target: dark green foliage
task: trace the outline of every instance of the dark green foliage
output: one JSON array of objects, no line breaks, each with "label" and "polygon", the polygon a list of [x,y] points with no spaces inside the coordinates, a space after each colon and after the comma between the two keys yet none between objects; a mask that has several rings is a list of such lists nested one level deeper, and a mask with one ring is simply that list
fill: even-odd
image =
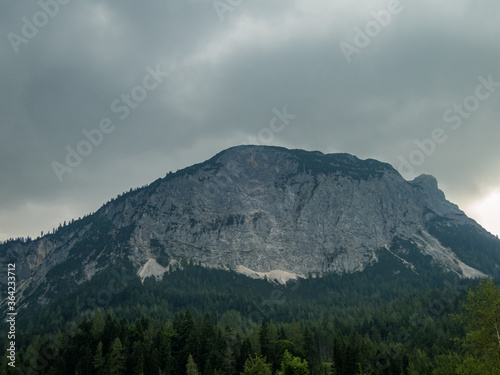
[{"label": "dark green foliage", "polygon": [[256,356],[254,357],[250,357],[246,360],[243,371],[240,375],[272,375],[271,365],[266,362],[266,358],[261,356]]},{"label": "dark green foliage", "polygon": [[[303,348],[302,352],[310,370],[312,375],[320,374],[321,370],[321,362],[319,354],[317,350],[317,346],[315,342],[313,334],[310,328],[306,327],[303,334]],[[292,354],[289,355],[292,356]]]},{"label": "dark green foliage", "polygon": [[281,365],[281,369],[275,374],[280,375],[307,375],[310,373],[307,361],[303,360],[299,357],[295,357],[291,355],[288,351],[285,351]]},{"label": "dark green foliage", "polygon": [[[250,356],[263,354],[273,373],[280,370],[286,352],[307,362],[309,373],[316,375],[334,373],[342,375],[373,371],[379,374],[426,374],[430,368],[446,368],[446,357],[460,349],[451,338],[464,336],[464,329],[450,314],[458,313],[467,288],[476,285],[475,281],[454,279],[430,268],[423,277],[403,268],[396,274],[382,271],[383,261],[359,274],[333,275],[291,283],[286,287],[244,277],[233,272],[206,269],[186,261],[183,270],[172,273],[159,282],[147,278],[144,284],[123,270],[116,269],[124,283],[106,304],[99,304],[96,296],[108,286],[111,275],[96,275],[77,296],[70,295],[32,313],[28,312],[19,321],[19,364],[29,368],[35,362],[40,374],[79,373],[173,374],[185,374],[190,354],[200,374],[232,375],[243,372],[245,363]],[[388,253],[382,256],[393,257]]]},{"label": "dark green foliage", "polygon": [[193,355],[189,355],[186,367],[186,375],[199,375],[198,367],[197,366],[192,356]]},{"label": "dark green foliage", "polygon": [[[119,375],[124,374],[126,369],[125,362],[125,351],[122,345],[121,341],[119,337],[116,337],[111,346],[109,357],[108,362],[109,360],[109,373],[112,375]],[[83,372],[84,374],[89,372],[88,370]],[[86,363],[86,361],[83,361],[84,366]],[[80,364],[82,361],[77,362]]]},{"label": "dark green foliage", "polygon": [[470,225],[464,225],[458,226],[454,224],[447,218],[437,217],[430,221],[428,231],[440,241],[443,246],[451,248],[463,262],[470,266],[480,270],[496,278],[500,278],[500,243],[496,237],[489,235],[484,231]]},{"label": "dark green foliage", "polygon": [[259,338],[260,352],[263,357],[269,358],[271,350],[270,349],[269,334],[268,329],[268,325],[266,321],[263,321],[259,331]]},{"label": "dark green foliage", "polygon": [[467,300],[463,305],[463,312],[456,318],[464,325],[466,332],[466,336],[461,341],[462,347],[466,357],[457,369],[457,374],[474,374],[495,375],[500,374],[500,287],[494,285],[491,280],[483,280],[476,290],[470,290],[467,295]]}]

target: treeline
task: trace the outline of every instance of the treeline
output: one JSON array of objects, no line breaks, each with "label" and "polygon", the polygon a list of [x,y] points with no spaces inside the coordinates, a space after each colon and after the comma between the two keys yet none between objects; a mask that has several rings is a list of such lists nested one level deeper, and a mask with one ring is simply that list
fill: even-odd
[{"label": "treeline", "polygon": [[[18,326],[23,332],[18,341],[19,347],[26,347],[32,337],[61,329],[65,322],[77,321],[83,312],[87,311],[112,309],[118,318],[133,321],[139,317],[146,316],[157,324],[173,319],[174,314],[189,309],[195,316],[209,312],[216,321],[222,319],[229,311],[234,310],[239,313],[246,326],[266,320],[287,323],[298,321],[316,321],[333,324],[345,334],[355,331],[374,340],[395,340],[398,335],[413,335],[412,345],[425,347],[431,343],[436,343],[445,348],[450,348],[450,334],[460,334],[460,326],[447,315],[458,311],[460,297],[464,298],[466,289],[475,285],[475,281],[448,277],[438,270],[432,273],[418,275],[405,269],[396,275],[391,271],[386,271],[377,265],[360,273],[341,275],[330,274],[320,278],[311,278],[283,286],[270,283],[264,280],[254,280],[234,272],[209,269],[181,259],[181,270],[165,274],[162,282],[148,278],[142,284],[131,265],[126,269],[111,267],[93,277],[91,281],[71,292],[72,285],[62,280],[57,299],[47,305],[23,311],[23,318],[19,319]],[[36,291],[35,298],[45,298],[46,285],[41,285],[40,290]]]},{"label": "treeline", "polygon": [[354,331],[344,335],[331,324],[324,326],[319,322],[265,323],[241,330],[229,327],[242,324],[238,313],[234,312],[225,316],[226,324],[222,321],[214,322],[208,313],[201,317],[193,318],[189,311],[175,315],[171,323],[154,324],[145,316],[132,323],[115,317],[112,310],[105,313],[98,309],[91,317],[80,323],[75,334],[69,337],[59,332],[50,337],[36,337],[26,350],[18,353],[18,369],[9,370],[9,375],[30,369],[42,374],[186,374],[189,356],[199,374],[211,374],[230,375],[244,372],[246,362],[254,356],[261,356],[273,374],[281,369],[286,353],[306,364],[309,374],[353,374],[364,368],[377,368],[377,358],[387,357],[391,363],[381,370],[380,374],[397,374],[406,373],[411,353],[399,344],[379,343]]},{"label": "treeline", "polygon": [[477,298],[478,318],[456,319],[469,311],[461,307],[460,301],[467,300],[467,288],[476,288],[478,281],[449,277],[435,269],[419,275],[403,269],[396,275],[391,267],[385,273],[379,264],[360,273],[312,278],[284,286],[250,278],[231,272],[205,268],[182,260],[182,270],[166,274],[161,282],[148,279],[142,284],[132,268],[124,271],[112,268],[94,276],[91,281],[78,289],[78,293],[60,293],[60,298],[47,305],[21,311],[16,318],[17,368],[9,368],[4,357],[2,367],[9,374],[109,374],[186,374],[190,355],[190,369],[201,374],[239,374],[256,366],[259,370],[253,374],[282,372],[291,366],[313,375],[392,374],[453,374],[460,363],[473,363],[478,357],[474,341],[464,344],[466,332],[477,331],[478,323],[484,320],[481,311],[489,311],[490,319],[484,337],[490,346],[486,351],[493,364],[497,354],[495,325],[500,326],[494,317],[500,317],[500,311],[492,312],[487,306],[500,306],[500,302],[482,302],[488,295],[495,296],[498,291],[494,286]]},{"label": "treeline", "polygon": [[143,374],[234,375],[289,375],[353,375],[370,374],[447,375],[451,374],[496,375],[500,373],[500,289],[491,281],[483,281],[478,288],[469,292],[461,312],[452,318],[463,325],[466,334],[456,338],[453,350],[436,347],[418,348],[405,342],[392,339],[378,340],[352,330],[347,334],[331,320],[281,323],[263,321],[246,328],[239,312],[229,311],[216,322],[209,313],[193,317],[189,310],[175,314],[171,321],[158,324],[144,316],[132,322],[117,318],[112,309],[105,312],[98,309],[80,323],[71,337],[60,332],[50,337],[36,337],[26,350],[18,352],[17,369],[8,369],[7,374],[24,374],[33,370],[40,374]]},{"label": "treeline", "polygon": [[[39,236],[34,239],[30,236],[21,236],[14,238],[12,237],[2,241],[0,241],[0,245],[9,244],[16,242],[25,243],[29,243],[33,241],[41,239],[45,235],[53,235],[58,233],[58,231],[76,222],[77,223],[83,219],[86,219],[93,216],[97,212],[91,212],[79,217],[76,219],[72,219],[59,224],[57,228],[53,226],[52,230],[45,231],[41,231]],[[128,192],[121,193],[107,201],[103,206],[105,206],[122,198],[130,193],[136,193],[142,190],[149,185],[145,185],[135,188],[130,188]]]}]

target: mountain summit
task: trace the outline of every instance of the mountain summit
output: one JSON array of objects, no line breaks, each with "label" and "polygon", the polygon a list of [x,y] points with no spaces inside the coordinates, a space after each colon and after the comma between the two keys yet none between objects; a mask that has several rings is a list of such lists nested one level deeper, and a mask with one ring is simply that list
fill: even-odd
[{"label": "mountain summit", "polygon": [[289,279],[314,274],[356,272],[389,258],[401,266],[416,273],[434,265],[465,278],[473,278],[499,274],[500,262],[500,241],[469,218],[455,205],[446,200],[434,177],[425,174],[411,181],[405,181],[391,165],[370,159],[362,160],[348,154],[330,154],[264,146],[238,146],[223,151],[207,161],[167,175],[146,187],[124,194],[101,207],[96,213],[61,228],[57,232],[31,242],[11,242],[0,246],[1,263],[16,262],[20,289],[25,300],[35,296],[38,304],[51,301],[51,295],[65,289],[76,288],[116,264],[127,264],[141,278],[152,276],[159,278],[182,259],[189,259],[209,267],[232,269],[252,277],[268,277],[284,283]]}]

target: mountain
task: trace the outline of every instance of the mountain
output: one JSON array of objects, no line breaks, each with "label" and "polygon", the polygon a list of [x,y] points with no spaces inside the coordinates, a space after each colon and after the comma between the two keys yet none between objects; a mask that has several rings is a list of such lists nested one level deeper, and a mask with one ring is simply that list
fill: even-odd
[{"label": "mountain", "polygon": [[149,276],[158,278],[184,261],[190,260],[212,268],[232,269],[251,277],[273,279],[283,284],[293,278],[330,273],[350,273],[364,270],[381,262],[387,262],[388,271],[395,275],[403,269],[419,274],[435,266],[464,278],[500,276],[500,241],[467,216],[455,205],[446,200],[434,177],[424,174],[411,181],[405,181],[391,165],[370,159],[362,160],[348,154],[330,154],[264,146],[238,146],[223,151],[206,161],[167,175],[147,186],[124,194],[106,204],[93,214],[60,228],[54,233],[30,242],[14,241],[0,245],[0,262],[5,270],[8,263],[15,262],[18,281],[18,300],[23,307],[47,304],[57,296],[74,291],[97,276],[122,267],[132,271],[143,280]]}]

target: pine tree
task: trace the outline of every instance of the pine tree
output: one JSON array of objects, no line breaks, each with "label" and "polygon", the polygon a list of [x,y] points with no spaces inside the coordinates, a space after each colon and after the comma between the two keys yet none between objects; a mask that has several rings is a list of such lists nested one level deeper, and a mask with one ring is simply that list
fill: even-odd
[{"label": "pine tree", "polygon": [[132,361],[133,365],[133,374],[135,375],[139,375],[143,374],[144,370],[144,350],[143,343],[139,341],[135,341],[133,344],[133,348],[131,356]]},{"label": "pine tree", "polygon": [[191,354],[189,354],[189,355],[186,367],[186,375],[199,375],[199,372],[196,363],[195,363]]},{"label": "pine tree", "polygon": [[96,352],[93,359],[94,369],[95,369],[97,374],[101,374],[103,370],[105,361],[102,351],[103,351],[103,346],[102,342],[99,342],[97,348]]},{"label": "pine tree", "polygon": [[[199,358],[202,364],[206,364],[209,359],[209,355],[213,348],[215,343],[215,334],[213,325],[211,319],[210,314],[206,313],[201,328],[199,332],[200,334],[198,342],[199,344],[199,348],[198,352]],[[204,372],[204,365],[199,369]]]},{"label": "pine tree", "polygon": [[99,336],[104,330],[105,324],[105,320],[104,315],[101,309],[99,308],[95,311],[95,315],[92,324],[91,333],[94,339],[99,337]]},{"label": "pine tree", "polygon": [[114,375],[118,375],[123,374],[126,368],[125,365],[125,359],[124,350],[120,339],[117,337],[113,342],[111,346],[110,356],[109,360],[110,368],[110,374]]},{"label": "pine tree", "polygon": [[226,375],[231,375],[236,372],[235,371],[235,362],[233,353],[233,349],[229,346],[226,346],[223,359],[223,374]]},{"label": "pine tree", "polygon": [[313,335],[310,329],[307,327],[304,333],[304,341],[303,350],[304,356],[310,366],[311,370],[311,374],[315,374],[316,370],[320,367],[320,360],[319,356],[314,339]]},{"label": "pine tree", "polygon": [[259,337],[260,351],[262,356],[268,358],[270,354],[270,348],[269,337],[268,326],[266,322],[267,321],[263,321],[259,331]]},{"label": "pine tree", "polygon": [[237,372],[239,372],[243,370],[244,364],[247,359],[248,359],[252,352],[252,346],[250,341],[248,337],[246,337],[243,341],[241,346],[240,353],[237,359],[237,364],[236,368]]}]

